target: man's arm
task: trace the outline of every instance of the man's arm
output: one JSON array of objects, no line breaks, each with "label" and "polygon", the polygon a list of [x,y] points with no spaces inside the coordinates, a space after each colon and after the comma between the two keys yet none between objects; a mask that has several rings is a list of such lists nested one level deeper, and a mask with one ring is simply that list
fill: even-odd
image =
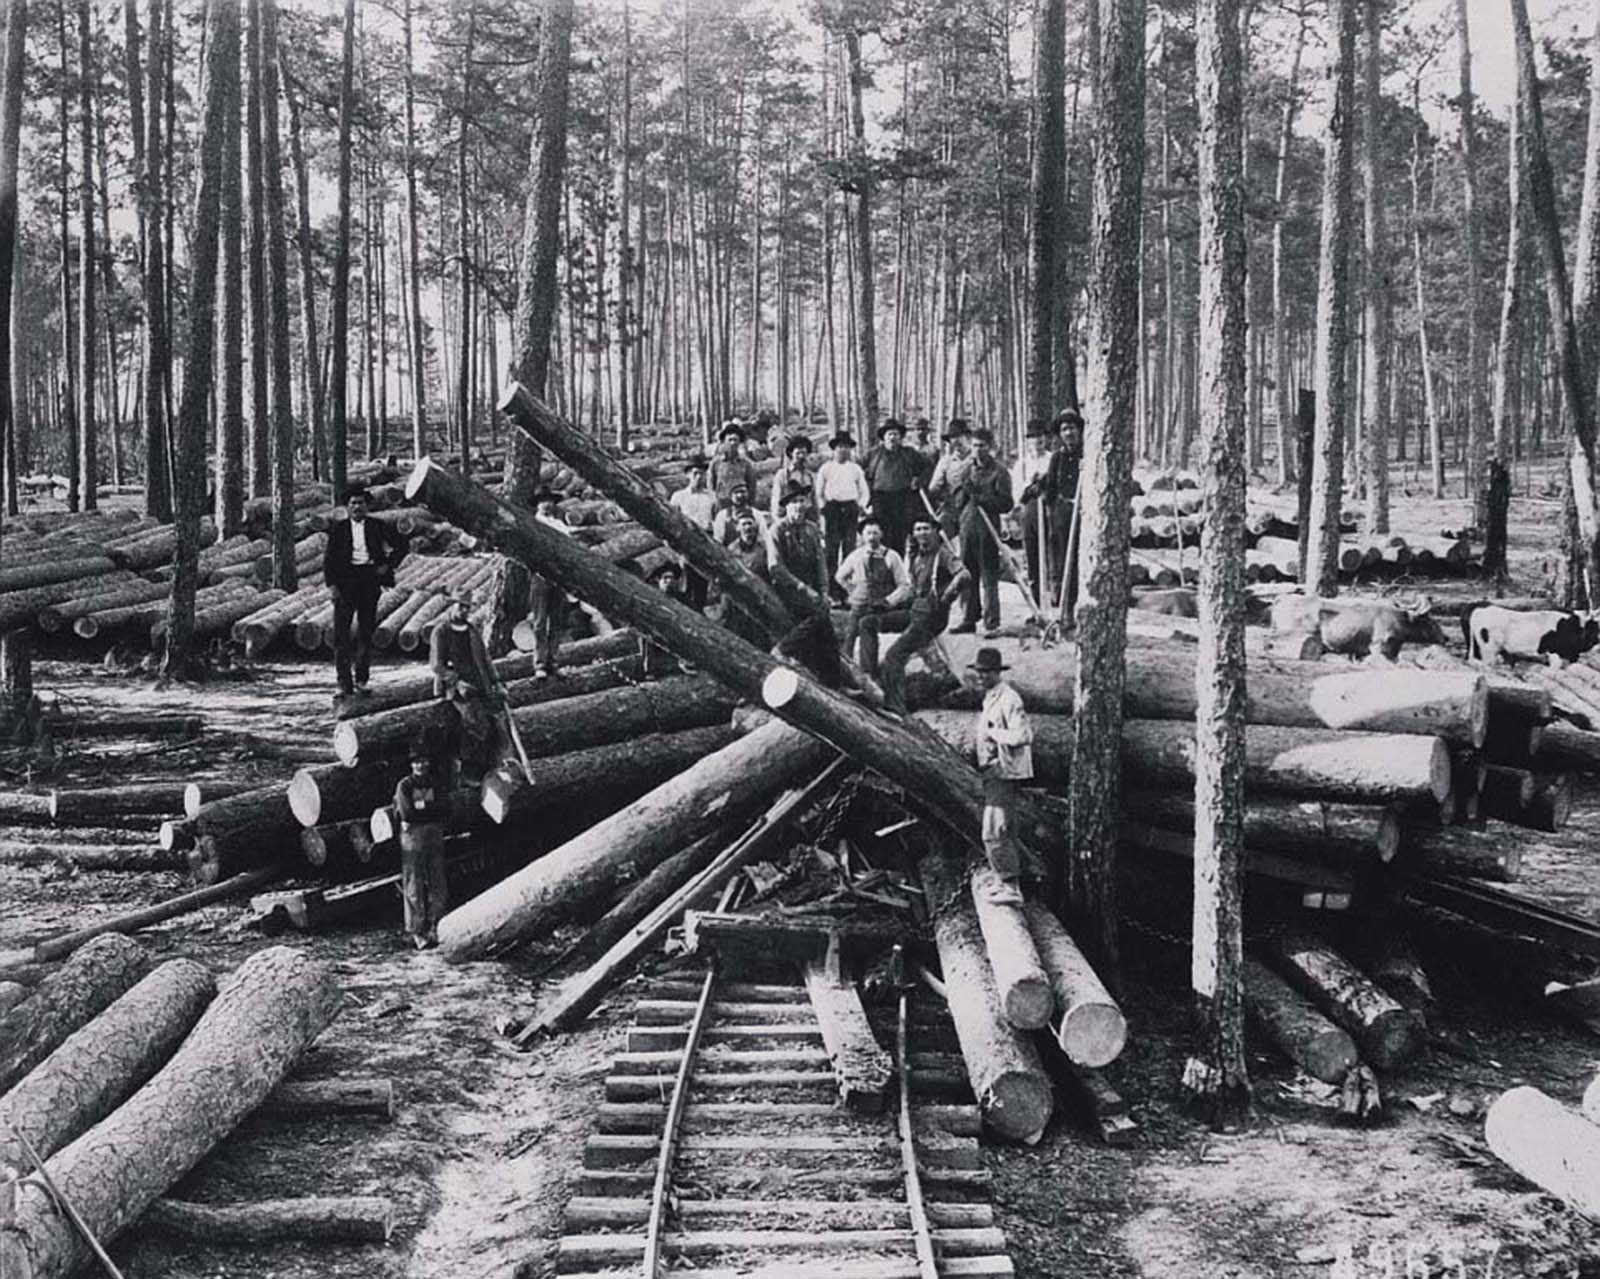
[{"label": "man's arm", "polygon": [[857,491],[857,503],[863,511],[871,507],[871,495],[865,472],[859,464],[855,464],[853,472]]},{"label": "man's arm", "polygon": [[861,563],[863,553],[861,548],[857,548],[844,557],[841,561],[835,575],[835,581],[849,593],[856,573],[857,566]]},{"label": "man's arm", "polygon": [[913,592],[912,582],[903,557],[891,549],[886,554],[886,561],[890,569],[895,585],[885,603],[891,607],[898,607],[909,600]]},{"label": "man's arm", "polygon": [[446,625],[442,623],[434,628],[430,641],[429,662],[433,677],[433,694],[435,698],[441,699],[448,696],[447,681],[453,679],[445,655]]},{"label": "man's arm", "polygon": [[340,526],[336,524],[329,530],[325,544],[323,560],[323,572],[325,583],[332,589],[336,589],[342,582],[344,565],[340,561],[347,558],[340,550]]},{"label": "man's arm", "polygon": [[995,706],[996,714],[988,725],[988,735],[995,742],[1006,747],[1017,748],[1030,744],[1034,737],[1027,712],[1019,694],[1013,689],[1008,689],[1009,695],[998,699]]},{"label": "man's arm", "polygon": [[941,598],[946,605],[953,605],[960,597],[961,592],[970,579],[970,574],[964,563],[954,557],[948,547],[941,546],[938,552],[951,578],[945,590],[941,594]]},{"label": "man's arm", "polygon": [[412,799],[410,777],[403,777],[396,786],[393,798],[393,803],[399,818],[402,822],[410,823],[414,820],[415,810]]}]

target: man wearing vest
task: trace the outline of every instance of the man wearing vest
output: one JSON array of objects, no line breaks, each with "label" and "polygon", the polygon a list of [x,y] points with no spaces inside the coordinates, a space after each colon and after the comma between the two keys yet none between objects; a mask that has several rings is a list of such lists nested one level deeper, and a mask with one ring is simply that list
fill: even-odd
[{"label": "man wearing vest", "polygon": [[[907,710],[904,687],[905,668],[911,657],[930,648],[948,625],[950,607],[961,594],[970,575],[949,550],[931,516],[924,512],[913,520],[907,573],[912,588],[908,607],[862,618],[859,659],[864,672],[875,679],[881,678],[878,660],[879,636],[882,631],[899,629],[900,633],[884,655],[881,672],[886,708],[903,715]],[[936,664],[944,667],[942,655]]]},{"label": "man wearing vest", "polygon": [[710,464],[709,480],[719,508],[725,508],[732,503],[734,488],[743,485],[747,496],[755,491],[757,477],[753,465],[744,454],[743,447],[746,437],[744,430],[737,420],[728,420],[719,434],[717,451]]},{"label": "man wearing vest", "polygon": [[503,690],[496,675],[480,632],[471,620],[472,594],[463,588],[452,592],[452,606],[448,618],[435,627],[430,642],[430,660],[435,698],[450,703],[459,718],[459,732],[455,738],[462,770],[469,777],[480,776],[498,764],[504,737],[499,723],[506,710]]},{"label": "man wearing vest", "polygon": [[1051,594],[1055,596],[1062,579],[1067,583],[1067,594],[1064,615],[1068,622],[1072,620],[1076,592],[1075,567],[1063,576],[1061,565],[1065,565],[1077,494],[1082,454],[1083,419],[1075,409],[1065,409],[1056,418],[1059,446],[1051,455],[1044,482],[1042,498],[1049,519],[1053,565],[1058,581],[1051,584]]},{"label": "man wearing vest", "polygon": [[891,418],[881,427],[879,444],[868,452],[863,466],[870,488],[872,509],[882,522],[885,545],[898,554],[904,555],[912,517],[920,502],[917,491],[921,482],[923,459],[917,451],[904,446],[904,428],[900,422]]},{"label": "man wearing vest", "polygon": [[[395,571],[406,554],[407,542],[386,524],[368,518],[368,496],[365,486],[357,482],[348,486],[345,499],[349,519],[335,522],[329,530],[323,565],[325,582],[333,598],[334,648],[339,694],[368,693],[369,665],[378,600],[383,587],[393,584]],[[352,620],[355,625],[354,642],[351,636]]]},{"label": "man wearing vest", "polygon": [[429,743],[420,739],[411,746],[411,773],[398,782],[392,799],[399,821],[399,841],[401,856],[401,886],[405,935],[418,950],[438,945],[437,926],[447,910],[447,884],[444,856],[445,831],[449,813],[450,788],[435,763]]},{"label": "man wearing vest", "polygon": [[849,613],[842,649],[847,657],[853,657],[857,638],[864,619],[896,609],[909,600],[912,586],[902,557],[884,544],[882,526],[875,515],[868,514],[859,521],[863,543],[850,553],[839,566],[836,579],[846,593]]}]

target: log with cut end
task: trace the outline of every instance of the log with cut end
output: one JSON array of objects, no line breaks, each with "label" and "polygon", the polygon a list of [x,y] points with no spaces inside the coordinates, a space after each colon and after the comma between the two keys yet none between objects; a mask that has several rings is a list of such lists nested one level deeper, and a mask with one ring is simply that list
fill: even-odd
[{"label": "log with cut end", "polygon": [[1570,819],[1573,801],[1573,780],[1569,774],[1538,774],[1536,778],[1536,789],[1532,800],[1522,814],[1522,824],[1529,828],[1554,834],[1564,829]]},{"label": "log with cut end", "polygon": [[49,797],[49,817],[55,824],[66,826],[116,826],[124,819],[154,816],[167,817],[184,811],[185,783],[131,783],[121,787],[87,788],[52,791]]},{"label": "log with cut end", "polygon": [[118,935],[107,935],[84,946],[63,965],[41,981],[31,997],[0,1018],[0,1095],[11,1088],[78,1029],[112,1004],[148,972],[151,962],[148,952],[134,940]]},{"label": "log with cut end", "polygon": [[273,1245],[283,1241],[360,1242],[387,1243],[393,1230],[393,1203],[387,1198],[372,1196],[345,1196],[258,1200],[238,1203],[197,1203],[173,1199],[160,1199],[150,1206],[138,1223],[142,1227],[161,1231],[207,1245]]},{"label": "log with cut end", "polygon": [[919,869],[931,912],[949,1009],[973,1091],[989,1127],[998,1135],[1032,1144],[1041,1136],[1053,1109],[1053,1090],[1031,1038],[1006,1020],[969,892],[958,864],[937,851],[921,859]]},{"label": "log with cut end", "polygon": [[1532,1086],[1520,1086],[1503,1093],[1490,1107],[1485,1120],[1485,1138],[1491,1152],[1528,1180],[1590,1217],[1600,1218],[1600,1127]]},{"label": "log with cut end", "polygon": [[41,831],[41,838],[34,840],[0,840],[0,865],[47,866],[70,867],[78,869],[139,872],[181,870],[186,866],[185,857],[149,844],[125,843],[104,837],[128,833],[114,830],[91,832],[75,829],[70,840],[51,838]]},{"label": "log with cut end", "polygon": [[1069,1060],[1077,1065],[1097,1069],[1118,1058],[1126,1042],[1126,1018],[1059,919],[1041,903],[1029,901],[1025,907],[1027,924],[1051,985],[1056,1012],[1055,1039]]},{"label": "log with cut end", "polygon": [[364,1078],[294,1081],[282,1083],[268,1095],[257,1113],[272,1118],[297,1119],[331,1116],[366,1116],[392,1120],[396,1111],[394,1086],[387,1078]]},{"label": "log with cut end", "polygon": [[749,734],[661,784],[636,801],[445,916],[439,927],[441,951],[452,962],[480,958],[509,947],[569,916],[571,912],[600,895],[620,876],[653,866],[722,823],[755,813],[778,793],[823,765],[830,753],[825,746],[786,724],[775,722]]},{"label": "log with cut end", "polygon": [[1008,1023],[1022,1030],[1037,1030],[1047,1025],[1055,1008],[1051,985],[1036,947],[1021,902],[1013,892],[1008,893],[996,872],[987,865],[974,868],[970,878],[971,895],[990,964],[992,977]]},{"label": "log with cut end", "polygon": [[[736,701],[718,681],[708,676],[681,676],[538,703],[512,712],[526,754],[542,758],[605,743],[626,742],[636,737],[726,722]],[[403,756],[416,736],[426,731],[449,732],[458,713],[448,703],[438,702],[341,722],[335,727],[334,746],[339,759],[347,765]]]},{"label": "log with cut end", "polygon": [[[1301,799],[1288,796],[1252,795],[1246,803],[1244,834],[1247,848],[1275,851],[1337,866],[1350,866],[1375,861],[1392,862],[1400,847],[1401,823],[1393,808]],[[1194,831],[1194,807],[1192,799],[1173,794],[1140,790],[1124,792],[1123,808],[1132,818],[1145,823],[1190,833]]]},{"label": "log with cut end", "polygon": [[[231,595],[224,594],[225,587],[212,588],[218,592],[217,598],[198,601],[192,625],[194,638],[204,638],[230,631],[233,623],[251,615],[260,606],[286,597],[286,593],[277,588],[262,591],[251,588]],[[167,629],[167,617],[161,617],[151,623],[149,637],[152,647],[159,646],[164,640]]]},{"label": "log with cut end", "polygon": [[1434,826],[1405,822],[1402,834],[1402,865],[1416,873],[1453,875],[1496,882],[1514,882],[1519,878],[1524,845],[1517,831],[1503,823],[1490,823],[1481,828],[1466,826]]},{"label": "log with cut end", "polygon": [[831,971],[824,959],[813,959],[804,966],[805,985],[838,1086],[840,1101],[849,1109],[867,1113],[881,1113],[895,1069],[890,1055],[878,1044],[854,982]]},{"label": "log with cut end", "polygon": [[[298,841],[299,827],[291,825],[267,828],[236,827],[195,835],[184,856],[189,877],[199,890],[207,889],[238,877],[271,869],[280,874],[285,872],[279,868],[286,856],[292,855]],[[171,828],[175,835],[185,824],[174,824]]]},{"label": "log with cut end", "polygon": [[215,994],[215,982],[207,968],[191,960],[177,958],[158,966],[85,1026],[80,1027],[0,1100],[0,1160],[14,1167],[31,1167],[24,1149],[11,1134],[20,1132],[41,1158],[48,1158],[109,1114],[156,1073],[181,1043]]},{"label": "log with cut end", "polygon": [[[198,817],[205,805],[246,793],[257,788],[245,782],[236,782],[213,779],[190,781],[183,786],[181,810],[186,818],[193,819]],[[281,795],[282,789],[278,788]]]},{"label": "log with cut end", "polygon": [[392,798],[395,786],[401,775],[401,766],[391,761],[382,760],[352,768],[337,764],[310,767],[297,770],[287,788],[288,805],[294,819],[302,827],[315,826],[324,822],[350,819],[369,812],[375,806]]},{"label": "log with cut end", "polygon": [[121,569],[90,577],[61,581],[0,594],[0,632],[33,625],[40,610],[51,605],[83,596],[140,582],[135,574]]},{"label": "log with cut end", "polygon": [[1600,771],[1600,732],[1589,732],[1559,721],[1542,726],[1536,751],[1539,765],[1565,766],[1593,772]]},{"label": "log with cut end", "polygon": [[1402,1064],[1420,1045],[1424,1027],[1418,1015],[1400,1005],[1345,959],[1323,943],[1309,936],[1287,935],[1273,940],[1273,956],[1286,976],[1330,1018],[1354,1037],[1364,1056],[1379,1068],[1388,1069]]},{"label": "log with cut end", "polygon": [[1359,1065],[1359,1055],[1351,1036],[1327,1019],[1297,991],[1259,960],[1247,956],[1244,961],[1245,1000],[1251,1015],[1285,1056],[1313,1077],[1330,1084],[1341,1084],[1350,1071]]},{"label": "log with cut end", "polygon": [[[275,946],[255,953],[239,966],[169,1062],[114,1113],[45,1162],[51,1180],[100,1242],[109,1242],[190,1171],[279,1084],[302,1053],[332,1019],[342,998],[329,970],[300,951]],[[85,1243],[37,1176],[18,1186],[15,1222],[0,1244],[10,1251],[0,1259],[33,1279],[63,1279],[91,1258]]]},{"label": "log with cut end", "polygon": [[[1350,870],[1273,851],[1253,848],[1246,845],[1243,868],[1249,873],[1293,885],[1311,894],[1348,895],[1353,892],[1355,882]],[[1195,839],[1193,832],[1149,825],[1133,819],[1125,808],[1118,834],[1125,846],[1193,860]]]},{"label": "log with cut end", "polygon": [[39,628],[47,634],[57,633],[80,617],[110,609],[162,600],[171,595],[170,583],[137,580],[89,592],[48,605],[38,612],[37,621]]}]

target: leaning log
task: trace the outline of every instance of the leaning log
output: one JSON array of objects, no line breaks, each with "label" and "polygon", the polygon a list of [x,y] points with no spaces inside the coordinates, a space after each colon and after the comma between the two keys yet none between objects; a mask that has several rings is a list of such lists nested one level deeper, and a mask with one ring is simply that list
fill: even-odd
[{"label": "leaning log", "polygon": [[779,792],[824,765],[828,748],[784,723],[775,722],[745,736],[660,785],[635,802],[447,914],[438,927],[443,956],[455,962],[486,957],[546,929],[601,894],[620,877],[646,870],[723,823],[752,815]]},{"label": "leaning log", "polygon": [[[336,1012],[341,997],[329,970],[298,951],[278,946],[254,953],[239,967],[167,1065],[110,1116],[45,1163],[52,1182],[98,1240],[109,1242],[200,1162],[275,1087]],[[0,1239],[0,1270],[34,1279],[63,1279],[91,1258],[86,1245],[38,1177],[30,1177],[17,1188],[15,1222]]]},{"label": "leaning log", "polygon": [[1274,939],[1272,953],[1287,977],[1329,1017],[1353,1036],[1367,1059],[1385,1070],[1402,1064],[1420,1045],[1424,1027],[1418,1015],[1400,1005],[1345,959],[1314,938],[1290,935]]},{"label": "leaning log", "polygon": [[113,935],[97,939],[85,946],[58,970],[40,982],[33,996],[0,1018],[0,1095],[11,1088],[79,1028],[102,1012],[140,980],[150,968],[150,957],[143,947],[129,938]]},{"label": "leaning log", "polygon": [[218,1244],[251,1246],[276,1244],[283,1241],[360,1242],[387,1243],[393,1230],[393,1203],[388,1198],[372,1196],[346,1196],[259,1200],[219,1204],[160,1199],[149,1207],[137,1224],[209,1246]]},{"label": "leaning log", "polygon": [[41,1158],[48,1158],[101,1120],[146,1083],[176,1050],[216,993],[214,980],[204,965],[179,957],[157,967],[94,1019],[71,1035],[0,1100],[0,1160],[13,1167],[30,1167],[28,1156],[12,1134],[20,1133]]},{"label": "leaning log", "polygon": [[1259,960],[1248,956],[1244,959],[1244,983],[1246,1004],[1252,1016],[1283,1054],[1313,1077],[1330,1084],[1342,1084],[1348,1073],[1359,1065],[1359,1053],[1350,1035],[1325,1018],[1308,1000]]},{"label": "leaning log", "polygon": [[1007,901],[1001,893],[1002,883],[994,870],[986,865],[974,868],[970,878],[971,895],[990,964],[991,973],[1007,1022],[1020,1030],[1037,1030],[1047,1025],[1055,1008],[1052,988],[1035,945],[1020,901]]},{"label": "leaning log", "polygon": [[1528,1180],[1590,1217],[1600,1218],[1600,1127],[1531,1086],[1520,1086],[1503,1093],[1490,1107],[1485,1120],[1485,1138],[1491,1151]]},{"label": "leaning log", "polygon": [[939,851],[923,857],[919,869],[931,910],[948,1004],[972,1088],[989,1127],[1000,1136],[1033,1144],[1041,1136],[1053,1109],[1053,1092],[1032,1039],[1006,1021],[968,888],[959,876],[956,864]]},{"label": "leaning log", "polygon": [[1067,1058],[1076,1065],[1097,1069],[1118,1058],[1126,1042],[1126,1018],[1059,919],[1041,903],[1030,901],[1025,906],[1027,923],[1050,983],[1056,1010],[1055,1039]]}]

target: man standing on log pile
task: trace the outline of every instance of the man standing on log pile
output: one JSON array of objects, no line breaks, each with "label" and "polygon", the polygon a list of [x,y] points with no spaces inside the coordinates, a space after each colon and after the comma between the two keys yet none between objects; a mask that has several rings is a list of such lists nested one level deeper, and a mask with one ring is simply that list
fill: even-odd
[{"label": "man standing on log pile", "polygon": [[[556,627],[566,601],[564,592],[540,574],[530,574],[530,581],[528,621],[534,636],[535,676],[545,679],[554,673],[556,666]],[[571,536],[571,530],[559,514],[560,494],[547,490],[542,490],[534,495],[533,505],[538,522],[566,536]]]},{"label": "man standing on log pile", "polygon": [[[819,467],[816,479],[816,499],[822,514],[827,569],[831,577],[836,574],[842,561],[855,547],[858,522],[862,513],[870,507],[871,496],[863,469],[851,456],[856,442],[848,432],[840,430],[828,441],[834,456]],[[843,591],[830,586],[830,592],[843,603]]]},{"label": "man standing on log pile", "polygon": [[858,529],[864,542],[844,558],[836,574],[837,583],[844,589],[849,607],[849,616],[843,642],[846,657],[854,657],[857,636],[865,619],[894,610],[910,600],[911,582],[902,557],[885,545],[883,527],[877,515],[869,513],[861,518]]},{"label": "man standing on log pile", "polygon": [[971,578],[965,592],[964,616],[953,631],[966,634],[976,630],[981,616],[985,636],[994,634],[1000,623],[999,592],[1000,551],[995,531],[986,526],[985,515],[992,524],[1014,506],[1009,473],[993,456],[993,432],[984,426],[972,434],[973,450],[971,457],[950,461],[931,486],[934,499],[945,498],[944,519],[946,531],[958,536],[962,558]]},{"label": "man standing on log pile", "polygon": [[796,483],[783,493],[782,514],[772,531],[770,541],[769,570],[774,578],[787,578],[786,585],[803,587],[808,596],[814,596],[814,607],[826,617],[829,597],[827,561],[822,536],[818,530],[812,502],[812,490],[809,483]]},{"label": "man standing on log pile", "polygon": [[[1063,615],[1070,622],[1076,590],[1075,566],[1067,566],[1071,527],[1074,516],[1082,453],[1083,421],[1077,410],[1069,408],[1061,411],[1055,420],[1059,446],[1050,456],[1045,478],[1042,498],[1050,536],[1051,559],[1058,582],[1050,583],[1050,593],[1054,593],[1058,584],[1063,584],[1068,592]],[[1042,608],[1048,605],[1042,594],[1039,598]]]},{"label": "man standing on log pile", "polygon": [[433,749],[424,738],[412,745],[410,775],[402,778],[396,786],[393,802],[400,823],[401,879],[405,933],[417,950],[438,946],[437,929],[447,907],[447,885],[444,861],[444,844],[450,789],[435,762]]},{"label": "man standing on log pile", "polygon": [[753,466],[743,453],[743,445],[746,438],[745,432],[737,420],[730,420],[724,424],[718,438],[718,450],[710,465],[710,486],[715,495],[719,509],[732,505],[734,490],[742,486],[748,496],[755,491],[757,477]]},{"label": "man standing on log pile", "polygon": [[1011,483],[1022,511],[1020,525],[1033,597],[1044,608],[1049,593],[1054,555],[1044,545],[1048,538],[1048,511],[1042,502],[1048,470],[1053,456],[1049,448],[1050,428],[1043,419],[1032,419],[1027,423],[1023,453],[1011,467]]},{"label": "man standing on log pile", "polygon": [[[716,495],[707,486],[708,465],[703,456],[695,455],[688,460],[688,482],[686,487],[672,494],[670,504],[677,509],[689,520],[708,534],[712,534],[717,504]],[[702,612],[706,604],[709,584],[704,577],[691,566],[684,563],[681,567],[684,584],[683,601],[690,607]]]},{"label": "man standing on log pile", "polygon": [[435,698],[450,703],[459,716],[458,757],[463,771],[468,777],[479,776],[497,764],[504,749],[498,721],[509,713],[504,693],[490,661],[482,637],[469,619],[473,600],[470,590],[458,589],[452,592],[452,608],[448,620],[435,627],[430,643],[430,665],[433,675]]},{"label": "man standing on log pile", "polygon": [[922,481],[923,458],[918,452],[903,446],[904,426],[892,418],[885,422],[879,434],[880,442],[868,452],[863,468],[868,479],[872,508],[882,522],[885,545],[897,554],[904,555],[912,517],[918,505],[917,491]]},{"label": "man standing on log pile", "polygon": [[997,648],[982,647],[971,665],[986,695],[977,716],[976,737],[978,765],[984,781],[984,808],[980,825],[985,856],[1000,882],[996,898],[1004,904],[1021,904],[1022,855],[1015,824],[1019,785],[1033,779],[1032,729],[1024,704],[1016,689],[1002,678],[1006,667]]},{"label": "man standing on log pile", "polygon": [[879,678],[878,650],[880,632],[900,628],[900,633],[883,657],[882,676],[886,710],[900,714],[908,713],[904,687],[906,666],[912,656],[925,651],[931,665],[948,672],[948,666],[936,642],[948,625],[950,607],[961,595],[971,575],[949,549],[931,515],[924,512],[913,518],[911,547],[907,571],[911,585],[910,608],[863,617],[861,624],[860,662],[864,672],[875,679]]},{"label": "man standing on log pile", "polygon": [[807,518],[814,523],[818,520],[815,510],[809,506],[810,496],[815,484],[815,476],[810,464],[812,446],[810,440],[801,434],[789,438],[785,446],[785,459],[773,477],[770,506],[771,521],[775,524],[782,518],[789,491],[796,486],[802,486],[806,489],[808,501]]},{"label": "man standing on log pile", "polygon": [[[406,555],[407,542],[388,525],[368,518],[368,497],[365,486],[359,482],[348,485],[345,497],[348,519],[335,522],[328,532],[323,564],[324,578],[332,596],[334,608],[334,651],[340,696],[368,692],[370,656],[378,602],[382,588],[393,584],[395,571]],[[350,633],[352,619],[356,625],[353,645]]]}]

